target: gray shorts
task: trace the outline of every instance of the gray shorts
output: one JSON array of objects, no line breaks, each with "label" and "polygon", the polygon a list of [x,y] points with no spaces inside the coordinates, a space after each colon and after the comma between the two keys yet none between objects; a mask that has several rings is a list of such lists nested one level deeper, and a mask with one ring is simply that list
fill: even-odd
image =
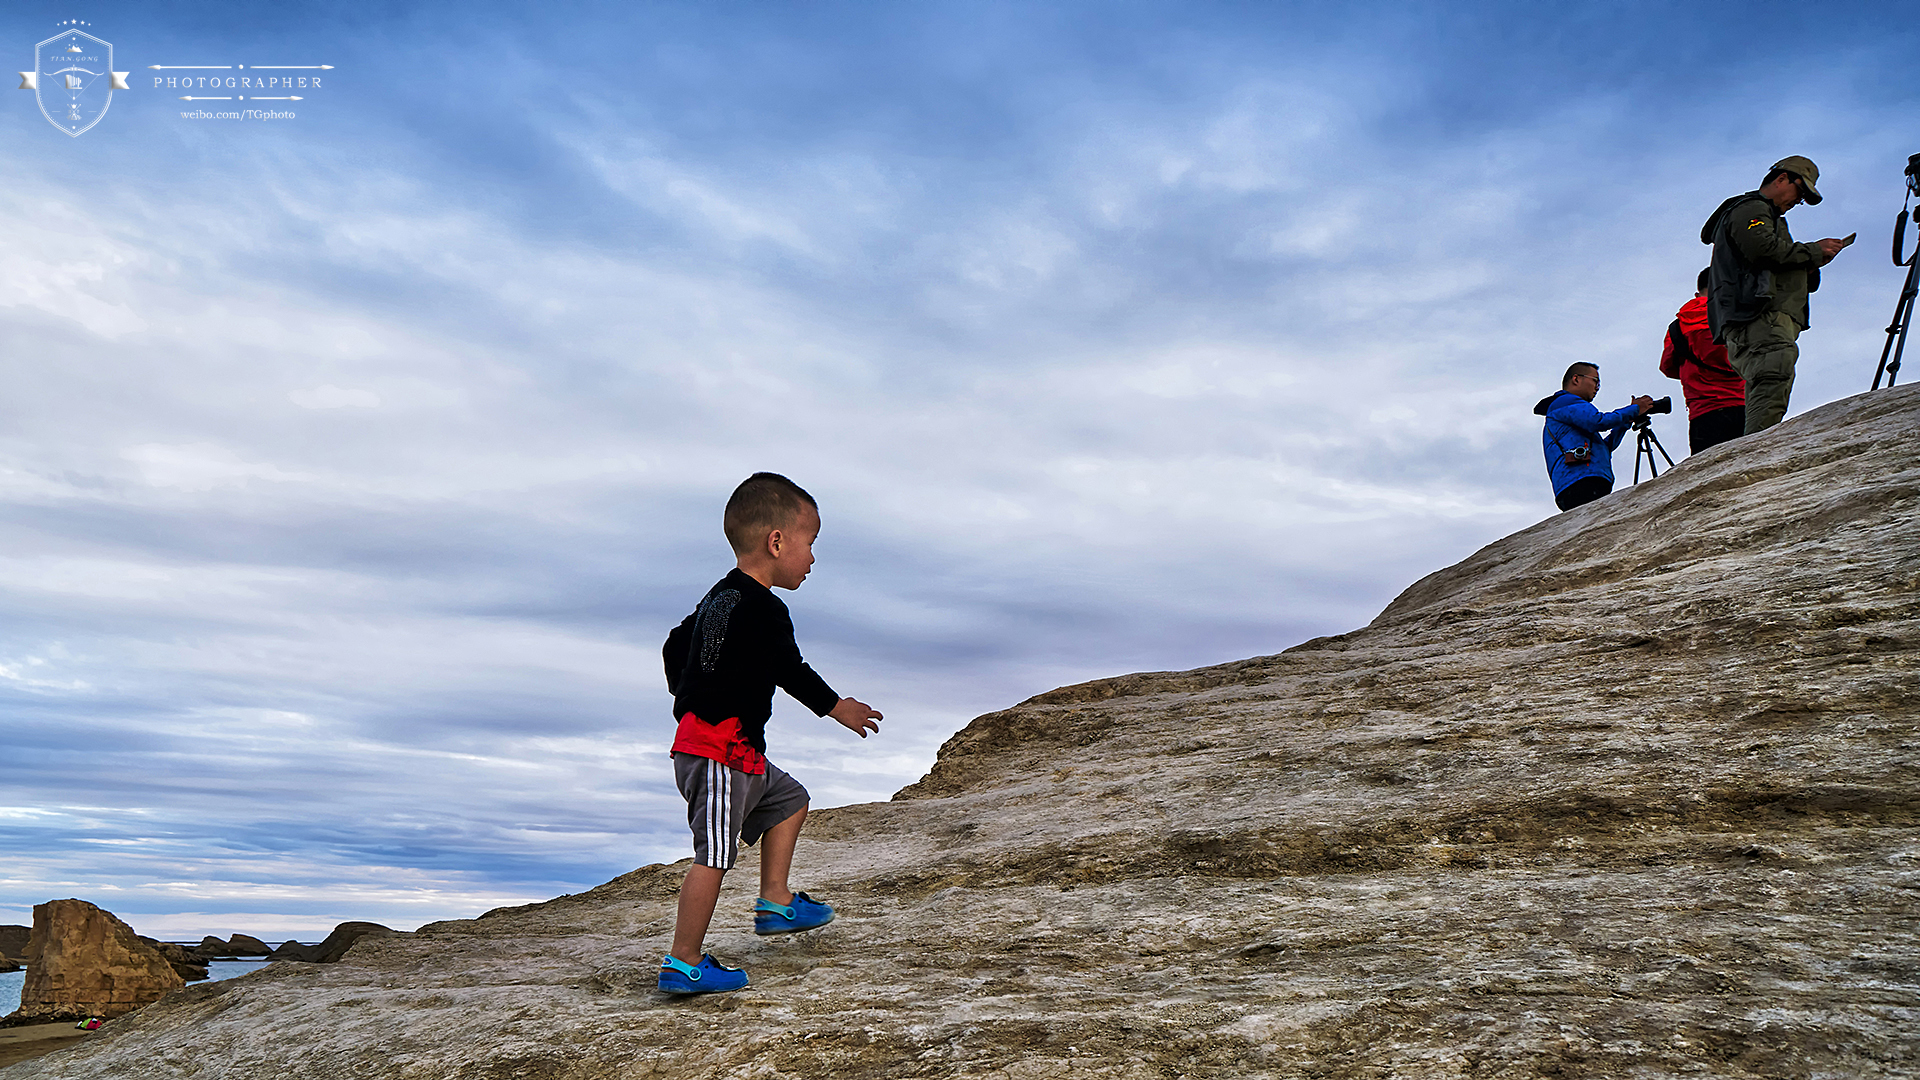
[{"label": "gray shorts", "polygon": [[764,775],[747,774],[711,759],[683,752],[672,753],[677,787],[688,802],[688,821],[693,834],[694,860],[697,864],[729,870],[737,863],[739,842],[753,845],[765,832],[807,806],[810,797],[804,787],[768,760]]}]

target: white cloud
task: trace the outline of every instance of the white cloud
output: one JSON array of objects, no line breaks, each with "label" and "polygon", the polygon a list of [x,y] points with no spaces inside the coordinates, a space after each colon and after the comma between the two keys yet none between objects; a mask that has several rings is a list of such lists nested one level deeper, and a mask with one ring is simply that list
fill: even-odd
[{"label": "white cloud", "polygon": [[[136,246],[102,234],[84,210],[67,202],[44,199],[36,201],[15,200],[7,213],[8,228],[0,234],[0,306],[33,308],[79,324],[92,335],[113,339],[145,329],[147,324],[122,298],[121,281],[127,273],[147,263],[151,257]],[[67,355],[37,356],[39,363],[61,363]]]},{"label": "white cloud", "polygon": [[220,487],[242,484],[253,479],[287,482],[310,480],[311,476],[283,470],[271,464],[247,461],[227,447],[208,443],[181,445],[146,444],[130,447],[122,451],[121,457],[135,464],[146,482],[157,487],[174,488],[185,491],[205,491]]},{"label": "white cloud", "polygon": [[370,390],[342,388],[329,383],[315,387],[290,391],[287,396],[295,404],[307,409],[378,408],[381,404],[381,397]]}]

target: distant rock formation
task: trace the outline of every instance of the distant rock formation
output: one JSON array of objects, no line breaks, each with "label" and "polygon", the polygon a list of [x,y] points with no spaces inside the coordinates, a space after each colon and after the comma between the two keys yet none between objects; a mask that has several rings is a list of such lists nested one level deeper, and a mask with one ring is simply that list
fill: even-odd
[{"label": "distant rock formation", "polygon": [[272,950],[268,958],[275,961],[290,961],[310,963],[337,963],[362,937],[391,935],[397,932],[378,923],[352,921],[339,924],[319,945],[308,945],[291,940]]},{"label": "distant rock formation", "polygon": [[207,960],[198,949],[188,949],[176,944],[142,936],[140,940],[162,956],[187,983],[209,979]]},{"label": "distant rock formation", "polygon": [[686,865],[645,867],[580,895],[362,940],[336,965],[276,964],[245,979],[189,987],[54,1058],[13,1066],[7,1080],[400,1080],[407,1077],[721,1080],[1324,1078],[1331,1080],[1914,1077],[1920,1056],[1920,744],[1920,386],[1843,400],[1692,457],[1655,479],[1537,524],[1413,585],[1367,627],[1267,656],[1191,671],[1140,673],[1061,688],[976,719],[948,742],[928,776],[891,802],[815,810],[798,847],[794,883],[837,906],[838,920],[806,935],[752,935],[753,856],[727,878],[709,949],[751,973],[750,989],[718,999],[670,1000],[653,989]]},{"label": "distant rock formation", "polygon": [[257,938],[241,933],[233,934],[226,947],[228,951],[224,955],[243,958],[248,957],[264,957],[269,955],[272,950],[266,943]]},{"label": "distant rock formation", "polygon": [[235,933],[229,941],[211,935],[205,936],[191,951],[204,959],[266,957],[273,951],[270,947],[258,939],[245,934]]},{"label": "distant rock formation", "polygon": [[20,970],[23,966],[26,947],[30,936],[30,927],[14,925],[0,925],[0,972],[11,972]]},{"label": "distant rock formation", "polygon": [[23,962],[31,931],[31,927],[15,925],[0,925],[0,959],[12,961],[17,964]]},{"label": "distant rock formation", "polygon": [[289,940],[271,950],[268,960],[277,961],[290,961],[310,963],[317,962],[319,953],[318,947],[301,943],[296,940]]},{"label": "distant rock formation", "polygon": [[316,949],[315,963],[338,963],[360,939],[369,935],[381,936],[396,933],[391,929],[379,924],[368,922],[346,922],[338,925]]},{"label": "distant rock formation", "polygon": [[26,958],[27,966],[20,1009],[7,1019],[11,1022],[51,1022],[92,1017],[112,1018],[134,1011],[183,986],[185,981],[161,954],[141,940],[125,923],[99,907],[79,899],[60,899],[36,906]]}]

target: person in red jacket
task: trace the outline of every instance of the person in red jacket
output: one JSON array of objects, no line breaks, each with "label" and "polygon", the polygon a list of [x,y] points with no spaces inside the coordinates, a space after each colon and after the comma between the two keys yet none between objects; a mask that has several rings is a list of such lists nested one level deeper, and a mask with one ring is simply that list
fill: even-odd
[{"label": "person in red jacket", "polygon": [[1708,324],[1708,270],[1701,270],[1695,296],[1679,310],[1666,335],[1660,369],[1665,376],[1681,380],[1689,417],[1690,452],[1697,454],[1710,447],[1743,435],[1745,427],[1745,380],[1730,367],[1726,346],[1715,342]]}]

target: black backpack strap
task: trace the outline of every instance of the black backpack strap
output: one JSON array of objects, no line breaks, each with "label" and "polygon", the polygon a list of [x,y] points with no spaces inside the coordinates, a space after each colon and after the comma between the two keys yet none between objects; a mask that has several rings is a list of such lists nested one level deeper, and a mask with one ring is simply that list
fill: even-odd
[{"label": "black backpack strap", "polygon": [[1689,361],[1700,362],[1697,354],[1693,351],[1679,320],[1677,318],[1671,322],[1667,331],[1668,339],[1672,342],[1674,355],[1681,365]]}]

